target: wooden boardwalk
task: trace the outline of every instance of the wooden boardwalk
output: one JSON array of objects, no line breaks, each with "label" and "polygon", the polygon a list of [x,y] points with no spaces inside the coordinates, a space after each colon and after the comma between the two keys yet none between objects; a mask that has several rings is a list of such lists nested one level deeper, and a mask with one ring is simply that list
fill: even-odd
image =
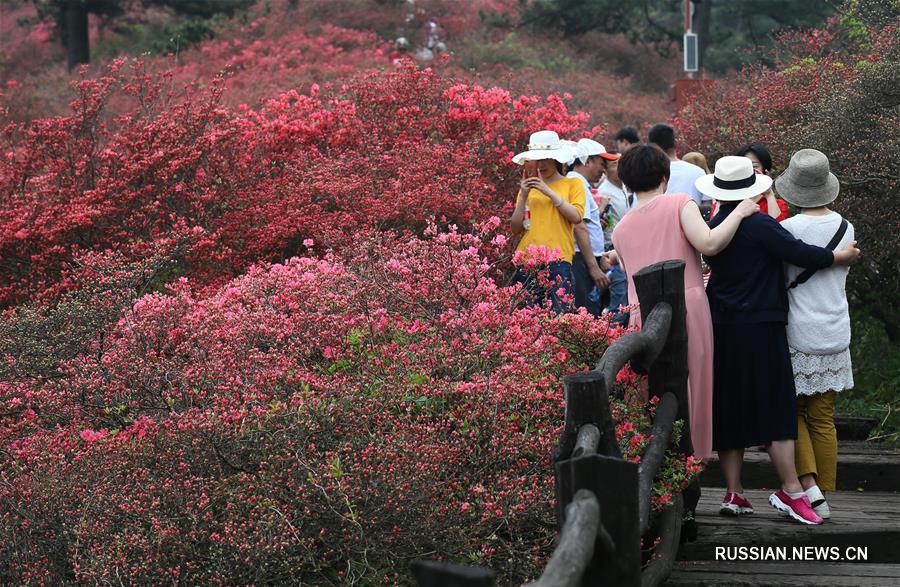
[{"label": "wooden boardwalk", "polygon": [[[900,491],[900,451],[861,441],[840,441],[837,483],[837,490]],[[779,486],[779,480],[767,454],[763,451],[752,449],[746,451],[743,478],[745,485],[749,488],[766,488]],[[724,487],[725,483],[716,457],[713,457],[702,479],[703,486]]]},{"label": "wooden boardwalk", "polygon": [[765,453],[748,450],[744,469],[745,494],[754,506],[755,513],[740,519],[718,515],[718,506],[725,492],[717,462],[711,462],[703,477],[703,494],[697,510],[698,540],[681,545],[677,563],[666,585],[814,586],[900,586],[900,492],[900,451],[860,442],[842,442],[839,451],[839,490],[828,495],[833,517],[820,526],[805,526],[792,521],[769,505],[768,498],[772,487],[777,487],[777,479]]}]

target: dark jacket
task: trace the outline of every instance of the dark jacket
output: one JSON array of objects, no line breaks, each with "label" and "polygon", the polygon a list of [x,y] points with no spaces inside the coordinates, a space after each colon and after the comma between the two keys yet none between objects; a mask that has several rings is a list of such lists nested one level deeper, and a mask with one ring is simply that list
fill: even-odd
[{"label": "dark jacket", "polygon": [[[711,274],[707,291],[713,323],[727,324],[771,322],[787,323],[788,303],[783,266],[785,262],[802,267],[820,269],[833,265],[833,253],[827,249],[806,244],[797,239],[767,214],[756,213],[743,220],[730,244],[718,254],[708,258]],[[735,207],[737,203],[729,203],[721,206],[719,211],[709,224],[712,229],[718,226]]]}]

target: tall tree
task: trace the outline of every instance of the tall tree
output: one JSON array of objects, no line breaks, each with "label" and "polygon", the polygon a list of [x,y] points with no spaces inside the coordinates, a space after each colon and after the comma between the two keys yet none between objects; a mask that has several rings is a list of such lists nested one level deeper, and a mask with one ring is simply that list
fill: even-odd
[{"label": "tall tree", "polygon": [[33,0],[37,9],[36,21],[52,21],[55,26],[56,32],[66,50],[69,70],[80,64],[89,62],[90,50],[89,44],[88,23],[89,15],[93,14],[108,18],[116,17],[124,14],[125,2],[117,0]]},{"label": "tall tree", "polygon": [[237,10],[246,8],[253,4],[256,0],[32,0],[37,8],[37,21],[53,21],[57,33],[66,49],[68,66],[70,70],[78,65],[90,62],[90,50],[88,26],[89,15],[93,14],[106,19],[111,19],[121,16],[128,10],[137,6],[145,8],[153,6],[166,7],[181,15],[207,18],[222,13],[230,15]]}]

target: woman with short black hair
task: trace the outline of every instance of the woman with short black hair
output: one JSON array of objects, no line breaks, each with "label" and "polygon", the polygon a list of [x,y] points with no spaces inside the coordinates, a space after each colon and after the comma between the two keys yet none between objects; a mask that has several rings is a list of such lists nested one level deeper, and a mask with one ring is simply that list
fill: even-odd
[{"label": "woman with short black hair", "polygon": [[[729,243],[743,218],[759,210],[755,202],[748,200],[737,207],[734,213],[718,229],[710,230],[701,215],[699,207],[688,194],[665,194],[669,177],[669,158],[658,146],[642,144],[634,147],[621,157],[618,168],[620,178],[635,194],[635,205],[619,222],[613,232],[614,253],[611,260],[621,262],[628,276],[628,297],[633,302],[637,300],[632,276],[639,270],[655,263],[671,259],[682,259],[685,263],[685,302],[687,310],[689,401],[688,410],[691,436],[695,457],[708,458],[712,451],[712,323],[700,267],[700,254],[715,254]],[[631,312],[632,321],[640,322],[640,312]]]}]

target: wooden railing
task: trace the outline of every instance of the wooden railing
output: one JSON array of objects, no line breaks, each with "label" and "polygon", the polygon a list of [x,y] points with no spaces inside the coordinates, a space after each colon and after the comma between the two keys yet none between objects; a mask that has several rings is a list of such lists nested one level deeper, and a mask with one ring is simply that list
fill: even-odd
[{"label": "wooden railing", "polygon": [[[653,560],[642,570],[641,539],[651,527],[650,498],[652,484],[671,441],[674,422],[679,419],[684,421],[679,450],[692,455],[688,416],[686,311],[684,300],[684,261],[665,261],[638,271],[633,277],[640,304],[643,325],[641,331],[624,335],[606,350],[594,370],[571,375],[565,378],[566,398],[565,425],[554,459],[559,534],[557,545],[540,578],[528,587],[623,586],[656,586],[669,576],[679,544],[684,501],[682,494],[661,515],[655,528],[660,539]],[[637,374],[647,374],[650,397],[660,397],[653,422],[651,442],[638,464],[624,460],[617,445],[609,401],[616,375],[627,362]],[[413,564],[413,574],[421,587],[478,587],[493,585],[495,575],[488,569],[419,560]],[[685,491],[690,508],[697,503],[692,492]]]}]

